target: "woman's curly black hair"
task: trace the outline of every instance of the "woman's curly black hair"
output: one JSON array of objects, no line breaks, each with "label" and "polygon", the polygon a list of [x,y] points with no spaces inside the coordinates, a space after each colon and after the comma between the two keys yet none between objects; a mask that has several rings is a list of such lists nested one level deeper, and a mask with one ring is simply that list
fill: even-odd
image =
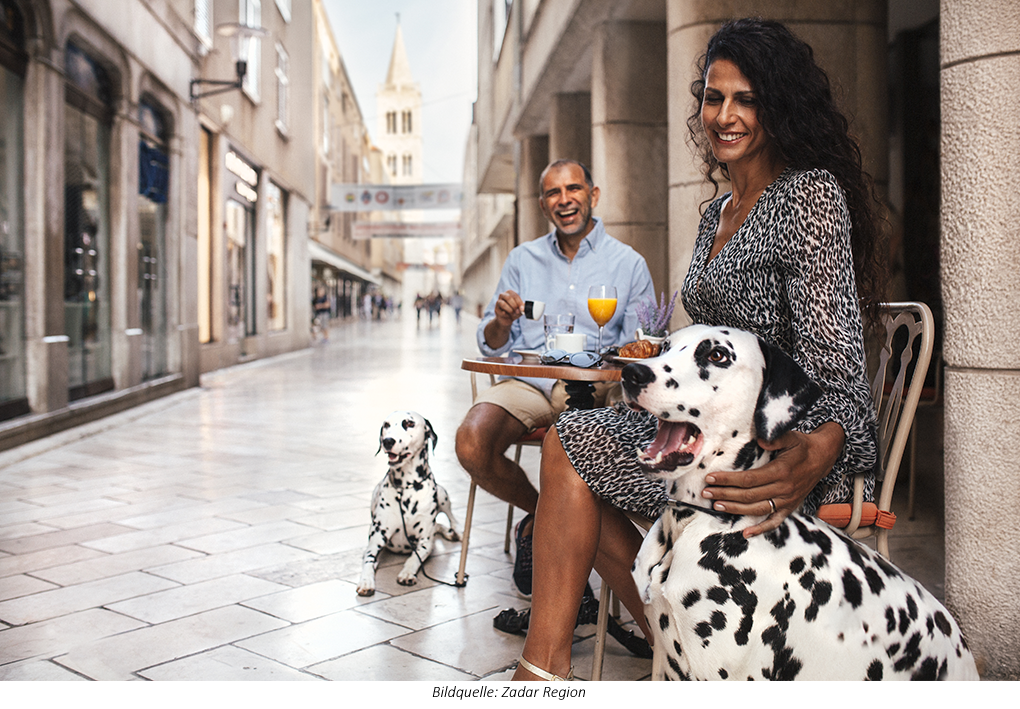
[{"label": "woman's curly black hair", "polygon": [[885,257],[872,177],[863,171],[860,148],[849,132],[849,123],[834,102],[828,76],[814,61],[812,48],[779,22],[753,18],[729,21],[716,32],[698,63],[699,76],[689,87],[697,105],[687,121],[690,137],[702,155],[705,175],[718,192],[719,186],[714,174],[717,169],[729,180],[726,166],[715,159],[702,125],[700,114],[707,69],[717,58],[734,62],[753,87],[757,104],[757,119],[788,165],[796,169],[826,169],[836,178],[846,197],[852,224],[851,240],[856,281],[862,312],[870,323],[877,323],[878,307],[885,295],[886,274]]}]

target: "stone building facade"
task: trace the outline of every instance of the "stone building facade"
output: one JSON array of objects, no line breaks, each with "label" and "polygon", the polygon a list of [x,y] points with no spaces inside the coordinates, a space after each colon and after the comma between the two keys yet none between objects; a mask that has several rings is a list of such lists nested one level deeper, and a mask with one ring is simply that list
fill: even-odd
[{"label": "stone building facade", "polygon": [[[0,96],[4,102],[0,133],[0,450],[196,385],[202,372],[305,347],[310,342],[311,276],[317,258],[327,260],[337,281],[360,285],[372,280],[370,250],[353,246],[345,253],[342,219],[334,242],[322,242],[315,226],[329,218],[328,181],[358,181],[369,172],[371,152],[363,122],[319,0],[166,0],[0,0]],[[230,36],[243,26],[268,30],[245,44],[250,52],[242,87],[223,86],[237,78]]]}]

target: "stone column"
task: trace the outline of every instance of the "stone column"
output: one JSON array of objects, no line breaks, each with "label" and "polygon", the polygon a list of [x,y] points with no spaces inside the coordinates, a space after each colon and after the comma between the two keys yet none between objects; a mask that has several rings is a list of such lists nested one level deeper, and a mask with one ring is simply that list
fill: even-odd
[{"label": "stone column", "polygon": [[594,38],[591,99],[592,121],[592,169],[595,182],[601,189],[600,203],[594,212],[603,219],[608,233],[634,248],[646,258],[657,291],[667,289],[670,269],[667,260],[667,171],[666,26],[655,22],[611,22],[601,24]]},{"label": "stone column", "polygon": [[591,167],[592,124],[591,117],[591,94],[582,92],[556,94],[552,107],[550,122],[549,152],[550,161],[560,159],[573,159]]},{"label": "stone column", "polygon": [[29,62],[25,84],[25,154],[31,158],[25,161],[25,269],[25,279],[27,366],[27,393],[32,413],[45,413],[66,407],[68,402],[69,339],[65,333],[64,298],[64,135],[63,131],[64,81],[61,70],[62,52],[52,51],[57,60],[34,58]]},{"label": "stone column", "polygon": [[[725,19],[759,15],[782,22],[813,47],[817,62],[828,72],[836,97],[848,117],[853,119],[851,130],[861,143],[865,169],[874,177],[880,196],[885,194],[888,181],[886,0],[862,0],[852,3],[833,3],[822,0],[795,0],[766,4],[756,0],[729,0],[723,3],[707,3],[696,0],[667,0],[669,98],[669,232],[670,290],[679,289],[687,272],[700,218],[700,205],[714,194],[701,173],[702,161],[689,148],[687,118],[696,109],[688,87],[695,78],[695,63],[705,49],[708,40]],[[728,190],[727,183],[720,182],[720,194]],[[675,317],[674,326],[685,324]]]},{"label": "stone column", "polygon": [[1020,6],[1013,0],[962,0],[941,5],[940,27],[942,139],[941,271],[945,318],[945,489],[946,599],[985,670],[984,679],[1020,679],[1020,620],[1016,612],[1020,579],[1018,510],[1020,506],[1020,464],[1015,449],[1020,437],[1020,321],[1016,311],[1020,301],[1020,252],[1017,247],[1020,221],[1020,181],[1015,164],[1020,151],[1020,137],[1014,124],[1020,112]]},{"label": "stone column", "polygon": [[551,226],[542,213],[539,202],[539,177],[549,162],[549,135],[525,137],[520,143],[520,163],[516,193],[518,197],[518,238],[520,243],[532,240],[551,231]]}]

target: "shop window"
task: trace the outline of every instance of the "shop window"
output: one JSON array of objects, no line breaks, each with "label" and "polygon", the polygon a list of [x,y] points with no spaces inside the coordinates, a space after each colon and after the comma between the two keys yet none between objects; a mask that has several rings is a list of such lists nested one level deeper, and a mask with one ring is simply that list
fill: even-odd
[{"label": "shop window", "polygon": [[[250,37],[245,40],[249,43],[248,50],[247,70],[243,82],[243,89],[253,100],[258,101],[260,97],[261,49],[262,43],[260,37]],[[239,0],[239,22],[243,25],[256,28],[261,27],[261,0]]]},{"label": "shop window", "polygon": [[267,249],[267,306],[268,330],[273,331],[286,329],[286,286],[286,193],[278,186],[270,181],[267,189],[268,197],[267,211],[269,231]]},{"label": "shop window", "polygon": [[65,52],[64,176],[65,226],[64,272],[65,332],[69,339],[69,397],[73,400],[114,388],[111,373],[110,289],[109,276],[109,224],[110,142],[112,111],[112,84],[101,64],[74,45],[68,45]]},{"label": "shop window", "polygon": [[151,379],[167,373],[166,245],[166,226],[169,177],[168,132],[161,111],[154,105],[143,99],[139,107],[140,138],[139,145],[139,197],[138,204],[139,240],[136,246],[138,278],[137,290],[142,336],[141,350],[143,379]]}]

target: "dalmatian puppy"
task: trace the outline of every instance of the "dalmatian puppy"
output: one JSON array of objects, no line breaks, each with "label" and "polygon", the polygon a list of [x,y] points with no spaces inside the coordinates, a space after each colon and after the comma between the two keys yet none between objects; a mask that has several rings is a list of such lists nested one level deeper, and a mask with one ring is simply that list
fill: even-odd
[{"label": "dalmatian puppy", "polygon": [[740,532],[765,518],[718,513],[701,496],[707,472],[757,468],[769,459],[755,439],[774,440],[789,430],[822,393],[790,357],[752,334],[735,329],[696,325],[671,334],[658,357],[629,365],[622,372],[625,399],[631,407],[651,411],[659,420],[658,436],[638,456],[651,477],[665,481],[670,503],[644,540],[631,570],[646,607],[663,671],[669,679],[763,679],[782,680],[979,679],[974,660],[953,617],[932,595],[882,556],[817,519],[799,514],[790,515],[778,529],[746,540]]},{"label": "dalmatian puppy", "polygon": [[[388,472],[374,489],[371,505],[371,523],[368,544],[363,557],[362,572],[356,592],[362,596],[372,596],[375,591],[375,574],[381,550],[410,555],[396,579],[400,585],[416,585],[418,571],[431,552],[436,533],[453,542],[460,539],[450,499],[446,490],[436,482],[429,465],[429,442],[434,449],[437,437],[429,421],[414,411],[395,411],[387,417],[381,427],[379,452],[384,450],[388,458]],[[450,528],[436,522],[439,512],[446,514]]]}]

